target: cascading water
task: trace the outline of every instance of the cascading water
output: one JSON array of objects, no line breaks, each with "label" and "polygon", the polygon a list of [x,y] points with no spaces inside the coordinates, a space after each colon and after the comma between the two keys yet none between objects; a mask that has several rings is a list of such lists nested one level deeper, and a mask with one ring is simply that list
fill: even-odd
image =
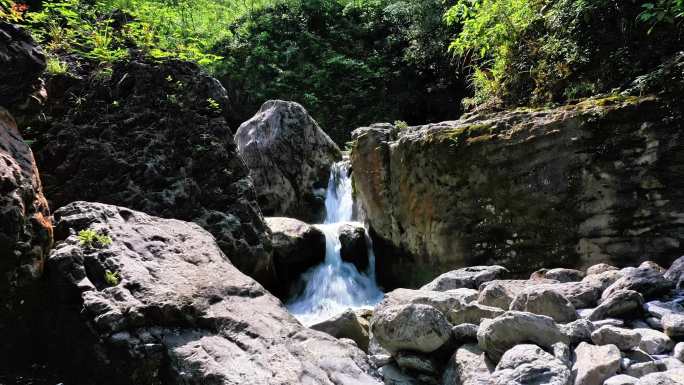
[{"label": "cascading water", "polygon": [[341,246],[339,238],[339,229],[343,224],[351,222],[353,215],[352,187],[348,161],[342,161],[334,165],[331,171],[325,202],[327,212],[325,223],[317,226],[326,236],[326,253],[324,262],[305,273],[302,277],[305,283],[305,290],[287,305],[289,311],[305,325],[309,326],[327,319],[348,309],[367,308],[374,306],[384,295],[375,282],[375,259],[368,235],[366,233],[369,261],[367,272],[359,272],[355,265],[343,261],[340,254]]}]

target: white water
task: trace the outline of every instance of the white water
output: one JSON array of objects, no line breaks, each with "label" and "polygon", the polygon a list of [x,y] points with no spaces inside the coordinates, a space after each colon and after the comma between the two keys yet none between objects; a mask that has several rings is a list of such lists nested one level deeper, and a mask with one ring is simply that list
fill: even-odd
[{"label": "white water", "polygon": [[324,262],[305,273],[302,277],[306,285],[304,290],[299,296],[288,303],[288,310],[305,325],[309,326],[328,319],[348,309],[369,308],[378,303],[384,295],[375,282],[375,259],[368,234],[366,235],[369,259],[368,270],[360,273],[354,264],[342,261],[340,254],[341,244],[339,240],[339,229],[341,225],[351,222],[353,212],[352,187],[348,162],[342,161],[332,167],[325,202],[327,212],[325,223],[317,226],[326,236],[326,253]]}]

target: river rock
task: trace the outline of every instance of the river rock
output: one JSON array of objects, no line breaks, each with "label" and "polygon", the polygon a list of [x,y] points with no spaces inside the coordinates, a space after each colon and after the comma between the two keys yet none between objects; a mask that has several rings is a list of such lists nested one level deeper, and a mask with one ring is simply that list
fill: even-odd
[{"label": "river rock", "polygon": [[506,351],[497,365],[495,370],[491,375],[491,384],[496,385],[516,385],[537,384],[560,385],[569,385],[572,379],[572,374],[570,370],[563,362],[546,352],[536,345],[522,344],[514,347]]},{"label": "river rock", "polygon": [[369,320],[363,316],[362,311],[356,311],[349,309],[344,312],[335,316],[328,320],[310,326],[311,329],[321,331],[337,338],[347,338],[353,340],[359,348],[368,353],[369,341]]},{"label": "river rock", "polygon": [[636,385],[679,385],[684,384],[684,369],[677,369],[673,370],[669,370],[664,372],[654,373],[649,374],[639,379]]},{"label": "river rock", "polygon": [[300,104],[281,100],[271,100],[264,103],[254,117],[242,124],[235,133],[235,140],[240,154],[248,168],[257,192],[259,204],[264,214],[270,216],[289,216],[309,222],[320,222],[325,216],[324,199],[332,165],[341,159],[341,153],[337,146]]},{"label": "river rock", "polygon": [[502,278],[508,273],[507,269],[501,266],[473,266],[455,270],[442,274],[429,283],[420,288],[423,290],[428,290],[443,291],[460,288],[478,289],[483,283]]},{"label": "river rock", "polygon": [[665,334],[672,338],[679,338],[684,337],[684,313],[668,313],[663,316],[661,320]]},{"label": "river rock", "polygon": [[435,351],[451,338],[451,326],[442,312],[431,306],[422,304],[407,304],[386,307],[375,310],[371,323],[371,328],[373,336],[383,348],[393,354],[401,350],[410,350],[418,352],[429,353]]},{"label": "river rock", "polygon": [[623,374],[618,374],[620,375],[613,376],[607,379],[603,384],[604,385],[635,385],[639,379],[634,377]]},{"label": "river rock", "polygon": [[617,291],[614,291],[608,296],[604,298],[600,305],[591,312],[588,317],[590,320],[595,321],[613,317],[618,318],[633,318],[637,317],[641,314],[644,300],[641,294],[635,291],[629,290],[621,290]]},{"label": "river rock", "polygon": [[366,230],[361,223],[345,223],[339,227],[339,239],[341,244],[340,255],[343,261],[353,263],[359,271],[365,271],[368,267],[369,260],[368,247],[366,240]]},{"label": "river rock", "polygon": [[447,314],[450,322],[455,325],[465,324],[469,323],[479,325],[483,319],[488,319],[495,318],[505,313],[505,311],[499,308],[481,305],[476,302],[469,302],[471,303],[459,305]]},{"label": "river rock", "polygon": [[616,346],[621,350],[629,350],[637,347],[642,338],[638,333],[628,329],[611,326],[603,326],[592,333],[591,338],[592,342],[597,345],[608,345],[612,344]]},{"label": "river rock", "polygon": [[563,334],[565,334],[573,345],[583,341],[587,342],[591,341],[591,335],[597,328],[592,322],[586,319],[581,319],[565,324],[558,325]]},{"label": "river rock", "polygon": [[554,280],[561,282],[573,282],[582,280],[585,276],[585,273],[581,271],[573,269],[559,268],[553,269],[542,269],[537,271],[532,274],[531,279],[544,278]]},{"label": "river rock", "polygon": [[530,287],[517,294],[510,306],[510,310],[526,311],[531,313],[549,316],[555,321],[559,323],[566,323],[577,319],[576,309],[569,300],[554,290],[547,288]]},{"label": "river rock", "polygon": [[668,270],[664,273],[664,278],[674,283],[678,289],[684,288],[684,256],[674,261]]},{"label": "river rock", "polygon": [[458,309],[462,308],[462,304],[470,302],[477,298],[478,292],[472,289],[455,289],[443,292],[422,290],[414,290],[401,288],[392,291],[386,294],[382,302],[376,306],[376,312],[386,307],[401,304],[424,304],[432,306],[439,310],[447,317],[453,309]]},{"label": "river rock", "polygon": [[478,345],[472,344],[465,344],[458,348],[452,356],[449,361],[442,380],[442,385],[490,385],[492,380],[491,375],[495,367],[487,357],[485,353]]},{"label": "river rock", "polygon": [[276,283],[271,252],[271,237],[260,210],[251,178],[236,149],[231,130],[222,111],[228,104],[227,92],[217,80],[204,72],[195,64],[179,61],[154,61],[130,60],[114,64],[111,76],[91,76],[87,81],[73,78],[63,82],[48,81],[49,102],[44,110],[45,118],[31,122],[34,133],[41,138],[33,146],[37,162],[43,178],[45,193],[53,207],[60,207],[74,201],[84,200],[123,206],[156,216],[194,222],[211,232],[224,253],[236,267],[271,289]]},{"label": "river rock", "polygon": [[672,350],[674,346],[674,342],[664,333],[648,328],[637,328],[632,330],[641,336],[641,340],[639,344],[639,348],[649,354],[660,354]]},{"label": "river rock", "polygon": [[547,284],[557,283],[557,281],[542,279],[537,280],[494,280],[483,284],[480,288],[480,293],[477,302],[483,305],[496,307],[508,310],[516,295],[527,287],[534,287],[543,284]]},{"label": "river rock", "polygon": [[289,284],[296,281],[301,274],[324,261],[326,250],[326,242],[325,235],[316,227],[293,218],[277,217],[268,217],[264,219],[272,234],[273,258],[276,275],[282,287],[281,291],[286,293]]},{"label": "river rock", "polygon": [[575,350],[575,361],[572,370],[575,379],[574,385],[602,385],[605,380],[615,375],[619,368],[621,356],[618,348],[614,345],[596,346],[582,341]]},{"label": "river rock", "polygon": [[[60,242],[52,252],[48,261],[50,284],[56,310],[55,333],[60,343],[64,366],[77,368],[73,372],[108,382],[146,384],[178,383],[193,384],[220,383],[227,384],[244,383],[247,378],[250,384],[299,383],[303,377],[313,384],[331,384],[331,378],[343,378],[350,383],[379,384],[371,375],[365,354],[353,345],[304,327],[289,314],[280,301],[271,295],[260,285],[234,268],[209,233],[192,223],[154,217],[125,208],[95,203],[75,202],[55,212],[56,233]],[[112,243],[82,245],[76,233],[86,228],[109,237]]]},{"label": "river rock", "polygon": [[9,108],[15,105],[24,103],[29,95],[42,87],[39,77],[46,67],[46,56],[28,32],[16,25],[5,22],[0,22],[0,68],[4,69],[0,72],[0,105]]},{"label": "river rock", "polygon": [[665,279],[663,273],[657,269],[647,267],[641,268],[627,269],[620,278],[607,288],[603,293],[601,299],[604,300],[609,297],[614,293],[621,290],[632,290],[641,293],[647,299],[653,298],[659,295],[664,294],[674,287],[672,281]]},{"label": "river rock", "polygon": [[593,265],[586,269],[586,276],[603,273],[603,272],[610,271],[619,271],[619,268],[616,267],[605,263],[598,263],[600,264]]},{"label": "river rock", "polygon": [[525,342],[532,342],[544,348],[550,348],[559,341],[569,345],[569,338],[562,333],[556,323],[549,317],[525,312],[509,311],[496,318],[483,320],[477,334],[479,345],[493,361],[497,362],[506,351],[517,344]]}]

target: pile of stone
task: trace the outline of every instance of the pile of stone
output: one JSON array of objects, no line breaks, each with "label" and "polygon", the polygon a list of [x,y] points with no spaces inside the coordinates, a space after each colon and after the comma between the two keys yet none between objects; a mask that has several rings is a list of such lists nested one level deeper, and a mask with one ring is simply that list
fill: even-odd
[{"label": "pile of stone", "polygon": [[369,356],[387,384],[396,385],[427,384],[460,385],[483,384],[625,385],[684,384],[684,291],[679,291],[684,275],[684,256],[666,270],[651,261],[639,266],[621,269],[605,264],[591,266],[586,272],[567,269],[540,270],[526,280],[505,279],[509,272],[501,266],[470,267],[445,273],[418,290],[398,289],[389,293],[375,309],[370,324]]}]

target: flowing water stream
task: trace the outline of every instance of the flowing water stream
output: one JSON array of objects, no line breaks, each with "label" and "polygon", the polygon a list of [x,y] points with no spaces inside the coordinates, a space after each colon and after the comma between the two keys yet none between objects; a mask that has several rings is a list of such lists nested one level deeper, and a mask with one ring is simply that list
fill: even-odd
[{"label": "flowing water stream", "polygon": [[326,253],[324,262],[305,273],[302,277],[305,283],[305,288],[302,293],[287,304],[289,311],[305,325],[309,326],[328,319],[348,309],[369,308],[375,305],[382,299],[383,295],[375,280],[375,259],[369,237],[366,232],[366,243],[368,248],[369,262],[367,270],[360,273],[353,263],[344,262],[340,256],[341,244],[339,238],[340,226],[352,222],[353,213],[352,185],[349,170],[350,165],[348,161],[342,161],[332,166],[325,202],[327,214],[324,224],[316,225],[326,236]]}]

